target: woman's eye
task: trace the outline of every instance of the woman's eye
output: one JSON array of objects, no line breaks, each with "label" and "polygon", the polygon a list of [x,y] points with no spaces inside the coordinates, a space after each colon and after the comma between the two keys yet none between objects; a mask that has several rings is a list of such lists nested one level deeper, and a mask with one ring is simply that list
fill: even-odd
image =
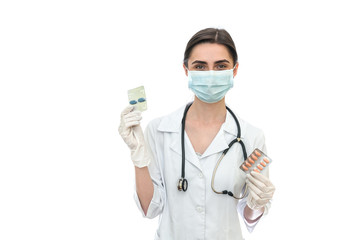
[{"label": "woman's eye", "polygon": [[204,70],[205,68],[206,67],[202,65],[199,65],[195,66],[195,69],[198,70]]},{"label": "woman's eye", "polygon": [[217,68],[222,70],[227,68],[227,65],[221,64],[222,65],[218,65]]}]

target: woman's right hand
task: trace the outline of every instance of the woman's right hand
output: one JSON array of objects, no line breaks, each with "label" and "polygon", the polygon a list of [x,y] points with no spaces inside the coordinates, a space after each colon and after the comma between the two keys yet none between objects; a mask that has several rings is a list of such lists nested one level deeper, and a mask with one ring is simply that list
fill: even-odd
[{"label": "woman's right hand", "polygon": [[134,110],[134,106],[130,105],[124,109],[121,114],[121,118],[120,125],[118,129],[119,133],[125,142],[128,146],[131,152],[131,158],[135,166],[141,168],[149,165],[150,161],[150,155],[146,148],[144,136],[142,129],[140,125],[140,120],[142,119],[140,111]]}]

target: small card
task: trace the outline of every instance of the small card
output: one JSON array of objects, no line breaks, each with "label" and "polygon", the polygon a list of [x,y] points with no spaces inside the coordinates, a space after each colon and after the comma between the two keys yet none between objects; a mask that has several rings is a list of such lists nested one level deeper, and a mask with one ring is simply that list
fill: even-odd
[{"label": "small card", "polygon": [[144,111],[147,110],[147,100],[146,98],[144,86],[141,86],[136,88],[128,90],[128,94],[129,104],[135,106],[135,109],[140,111]]}]

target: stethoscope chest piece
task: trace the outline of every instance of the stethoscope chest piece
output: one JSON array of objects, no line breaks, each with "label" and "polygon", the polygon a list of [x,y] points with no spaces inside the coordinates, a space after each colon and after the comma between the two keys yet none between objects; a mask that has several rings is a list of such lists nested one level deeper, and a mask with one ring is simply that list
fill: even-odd
[{"label": "stethoscope chest piece", "polygon": [[184,178],[180,178],[178,184],[178,190],[180,191],[184,191],[184,192],[186,191],[188,187],[188,183],[186,179]]}]

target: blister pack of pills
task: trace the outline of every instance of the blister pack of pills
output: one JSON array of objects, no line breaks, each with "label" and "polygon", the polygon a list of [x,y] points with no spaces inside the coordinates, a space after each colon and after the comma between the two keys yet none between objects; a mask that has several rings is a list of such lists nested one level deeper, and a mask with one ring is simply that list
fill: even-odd
[{"label": "blister pack of pills", "polygon": [[260,173],[266,169],[270,164],[272,161],[267,155],[260,150],[256,148],[244,162],[240,167],[245,173],[250,173],[251,171],[255,171],[259,173]]},{"label": "blister pack of pills", "polygon": [[129,104],[134,105],[136,110],[143,111],[145,111],[147,108],[147,104],[145,92],[144,86],[141,86],[136,88],[128,90],[128,94]]}]

